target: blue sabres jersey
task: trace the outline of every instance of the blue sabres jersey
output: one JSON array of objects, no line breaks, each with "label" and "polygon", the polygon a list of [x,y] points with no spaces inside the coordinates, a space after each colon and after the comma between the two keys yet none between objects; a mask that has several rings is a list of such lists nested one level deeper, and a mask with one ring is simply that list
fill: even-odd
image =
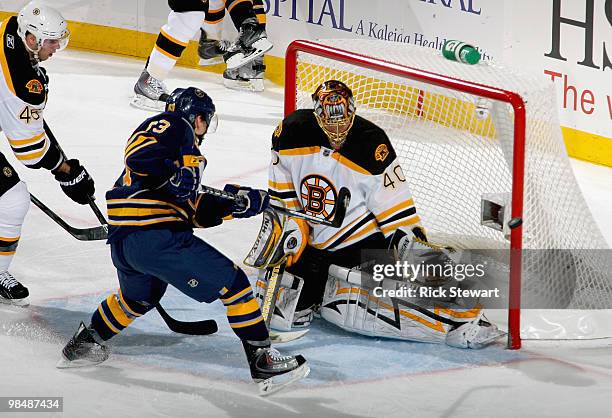
[{"label": "blue sabres jersey", "polygon": [[127,142],[124,153],[125,168],[113,188],[106,193],[109,224],[109,242],[115,241],[136,230],[167,228],[178,230],[191,229],[194,224],[194,216],[197,203],[195,192],[192,199],[178,203],[175,196],[167,192],[165,186],[175,170],[174,166],[202,166],[205,161],[199,150],[198,141],[190,124],[175,113],[165,112],[146,120],[136,129]]}]

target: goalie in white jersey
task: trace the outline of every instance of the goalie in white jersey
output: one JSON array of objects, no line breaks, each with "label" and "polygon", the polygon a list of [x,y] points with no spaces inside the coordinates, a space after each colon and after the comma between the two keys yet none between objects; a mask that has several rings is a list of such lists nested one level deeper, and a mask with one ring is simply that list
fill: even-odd
[{"label": "goalie in white jersey", "polygon": [[[350,88],[340,81],[328,80],[319,86],[313,94],[314,109],[299,109],[288,116],[277,126],[272,139],[272,159],[269,170],[269,194],[290,209],[301,210],[310,215],[330,219],[336,211],[338,193],[341,188],[349,188],[351,198],[342,225],[338,228],[290,217],[279,226],[284,232],[277,236],[296,237],[298,244],[285,253],[286,270],[282,278],[274,315],[271,322],[272,327],[286,330],[292,327],[308,326],[319,308],[323,318],[347,330],[362,334],[431,342],[443,342],[462,347],[479,347],[500,335],[495,327],[481,320],[481,308],[466,309],[454,303],[447,303],[436,309],[427,309],[410,303],[372,296],[369,286],[363,286],[350,269],[363,264],[363,250],[400,247],[400,257],[408,257],[409,249],[426,249],[445,259],[441,248],[428,243],[406,178],[389,138],[381,128],[355,113],[355,103]],[[261,295],[267,284],[260,278],[257,292]],[[277,255],[268,265],[278,263],[280,259]],[[288,248],[282,241],[276,248]]]},{"label": "goalie in white jersey", "polygon": [[[85,205],[94,192],[94,182],[77,159],[66,160],[59,148],[49,137],[43,123],[43,115],[48,93],[48,78],[44,69],[39,64],[67,46],[69,35],[66,22],[56,10],[33,1],[26,5],[17,16],[12,16],[0,23],[0,36],[2,43],[0,50],[0,128],[4,133],[16,158],[27,167],[35,169],[43,168],[52,172],[64,192],[73,200]],[[22,305],[27,303],[28,290],[7,271],[19,243],[22,224],[29,207],[30,196],[26,186],[1,152],[0,155],[0,301]]]}]

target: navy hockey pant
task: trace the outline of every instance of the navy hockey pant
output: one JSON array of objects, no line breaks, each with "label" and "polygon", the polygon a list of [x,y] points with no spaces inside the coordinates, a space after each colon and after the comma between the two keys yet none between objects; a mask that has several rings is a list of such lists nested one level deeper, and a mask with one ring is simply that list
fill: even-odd
[{"label": "navy hockey pant", "polygon": [[92,317],[92,326],[104,340],[116,335],[136,318],[151,310],[161,298],[170,284],[186,295],[200,302],[209,303],[220,298],[226,306],[228,318],[234,332],[242,339],[264,340],[268,337],[266,328],[257,303],[253,296],[251,287],[244,272],[228,258],[204,241],[193,235],[193,231],[176,231],[161,229],[134,232],[121,240],[111,244],[111,255],[113,263],[117,269],[120,287],[119,292],[110,296],[101,303]]}]

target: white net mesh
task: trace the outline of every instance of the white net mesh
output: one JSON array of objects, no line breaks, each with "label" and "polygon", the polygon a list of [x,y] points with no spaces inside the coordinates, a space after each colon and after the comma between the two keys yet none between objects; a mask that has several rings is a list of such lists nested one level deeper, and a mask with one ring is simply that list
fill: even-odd
[{"label": "white net mesh", "polygon": [[[297,108],[313,107],[310,96],[318,84],[327,79],[339,79],[353,89],[358,113],[384,128],[393,142],[414,195],[417,208],[428,231],[453,241],[462,241],[481,248],[510,248],[503,232],[481,225],[481,197],[493,193],[509,197],[512,189],[513,109],[508,104],[410,79],[299,51],[297,66]],[[565,149],[556,112],[555,94],[552,85],[543,78],[529,77],[512,69],[486,63],[473,66],[446,60],[438,52],[412,46],[374,41],[337,39],[317,41],[322,44],[405,66],[519,93],[526,103],[527,115],[524,191],[523,248],[549,251],[526,252],[523,257],[522,306],[538,307],[591,309],[612,308],[612,261],[606,258],[607,245],[592,217],[574,177]]]}]

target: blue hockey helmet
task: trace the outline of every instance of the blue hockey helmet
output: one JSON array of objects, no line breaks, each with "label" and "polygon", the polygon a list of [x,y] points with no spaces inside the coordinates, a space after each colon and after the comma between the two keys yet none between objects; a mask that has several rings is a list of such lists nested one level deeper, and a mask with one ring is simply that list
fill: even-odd
[{"label": "blue hockey helmet", "polygon": [[195,87],[189,87],[187,88],[177,88],[170,94],[166,100],[165,110],[168,112],[177,112],[185,119],[194,124],[197,115],[202,115],[208,126],[207,133],[212,133],[216,130],[218,121],[215,112],[215,106],[211,98],[203,91]]}]

